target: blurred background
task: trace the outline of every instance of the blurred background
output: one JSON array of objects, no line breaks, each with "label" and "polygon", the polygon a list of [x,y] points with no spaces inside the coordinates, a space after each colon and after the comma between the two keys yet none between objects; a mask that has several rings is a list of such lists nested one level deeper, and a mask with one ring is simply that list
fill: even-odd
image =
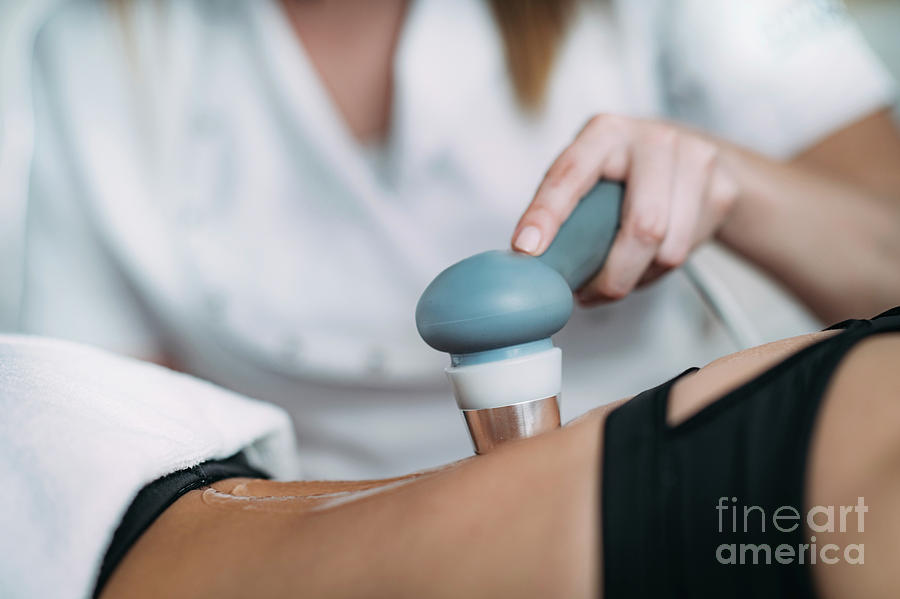
[{"label": "blurred background", "polygon": [[[869,42],[891,70],[895,78],[900,80],[900,0],[850,0],[846,3],[852,14],[856,18]],[[898,103],[898,114],[900,114],[900,103]]]}]

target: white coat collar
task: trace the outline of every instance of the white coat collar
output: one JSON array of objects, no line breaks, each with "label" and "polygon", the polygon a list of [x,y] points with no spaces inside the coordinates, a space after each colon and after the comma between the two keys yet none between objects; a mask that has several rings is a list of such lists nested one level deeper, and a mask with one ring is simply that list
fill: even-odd
[{"label": "white coat collar", "polygon": [[[394,185],[388,189],[378,177],[329,96],[313,66],[275,0],[269,0],[261,10],[248,11],[254,16],[261,43],[269,45],[265,62],[282,88],[286,106],[292,111],[290,126],[303,127],[305,139],[315,140],[319,154],[341,177],[341,182],[369,211],[374,221],[394,229],[390,236],[403,263],[412,267],[417,278],[431,274],[437,257],[429,255],[432,244],[412,222],[406,209],[396,201],[396,192],[451,146],[454,128],[465,127],[466,109],[482,95],[486,86],[507,85],[502,55],[487,7],[478,0],[414,0],[404,24],[395,59],[395,79],[390,132],[386,147]],[[410,247],[419,248],[416,256],[410,256]]]},{"label": "white coat collar", "polygon": [[[394,65],[394,85],[391,114],[391,127],[386,149],[391,154],[390,163],[405,172],[414,172],[442,149],[452,137],[450,133],[464,121],[466,107],[484,93],[485,88],[507,83],[502,54],[492,17],[484,2],[477,0],[413,0],[398,42]],[[362,198],[377,195],[380,185],[352,135],[275,0],[268,0],[264,10],[250,11],[259,21],[257,26],[265,44],[272,44],[271,66],[296,110],[297,121],[304,127],[309,138],[318,140],[322,154],[346,177],[347,182]]]},{"label": "white coat collar", "polygon": [[453,130],[467,127],[467,109],[489,90],[509,85],[498,35],[491,15],[485,2],[478,0],[416,0],[410,9],[395,60],[395,86],[392,140],[399,162],[408,174],[415,173],[431,160],[435,159],[454,136]]}]

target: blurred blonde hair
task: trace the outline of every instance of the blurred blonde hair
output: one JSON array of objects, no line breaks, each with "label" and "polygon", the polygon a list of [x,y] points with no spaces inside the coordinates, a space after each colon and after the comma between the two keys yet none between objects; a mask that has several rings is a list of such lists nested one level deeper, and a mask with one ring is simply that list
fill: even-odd
[{"label": "blurred blonde hair", "polygon": [[503,41],[507,65],[518,103],[527,110],[534,111],[541,107],[559,46],[567,31],[574,0],[488,0]]}]

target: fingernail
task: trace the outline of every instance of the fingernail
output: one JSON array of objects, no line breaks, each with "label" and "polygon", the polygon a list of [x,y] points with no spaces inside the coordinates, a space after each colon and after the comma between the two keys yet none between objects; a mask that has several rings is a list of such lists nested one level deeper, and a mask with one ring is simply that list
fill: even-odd
[{"label": "fingernail", "polygon": [[541,240],[541,232],[537,227],[531,226],[527,226],[518,235],[513,244],[514,248],[522,252],[532,254],[537,251]]}]

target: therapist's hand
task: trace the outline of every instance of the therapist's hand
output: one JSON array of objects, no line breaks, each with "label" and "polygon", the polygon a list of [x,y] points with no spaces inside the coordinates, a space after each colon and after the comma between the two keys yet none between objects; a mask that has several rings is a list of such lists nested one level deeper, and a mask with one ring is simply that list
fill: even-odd
[{"label": "therapist's hand", "polygon": [[695,247],[713,235],[726,219],[737,201],[738,188],[728,170],[721,145],[696,133],[669,123],[601,114],[591,119],[548,170],[531,203],[519,222],[513,236],[513,249],[538,256],[547,249],[560,227],[580,200],[599,179],[625,181],[626,189],[619,231],[602,270],[578,292],[581,303],[590,304],[623,298],[636,288],[681,265]]}]

